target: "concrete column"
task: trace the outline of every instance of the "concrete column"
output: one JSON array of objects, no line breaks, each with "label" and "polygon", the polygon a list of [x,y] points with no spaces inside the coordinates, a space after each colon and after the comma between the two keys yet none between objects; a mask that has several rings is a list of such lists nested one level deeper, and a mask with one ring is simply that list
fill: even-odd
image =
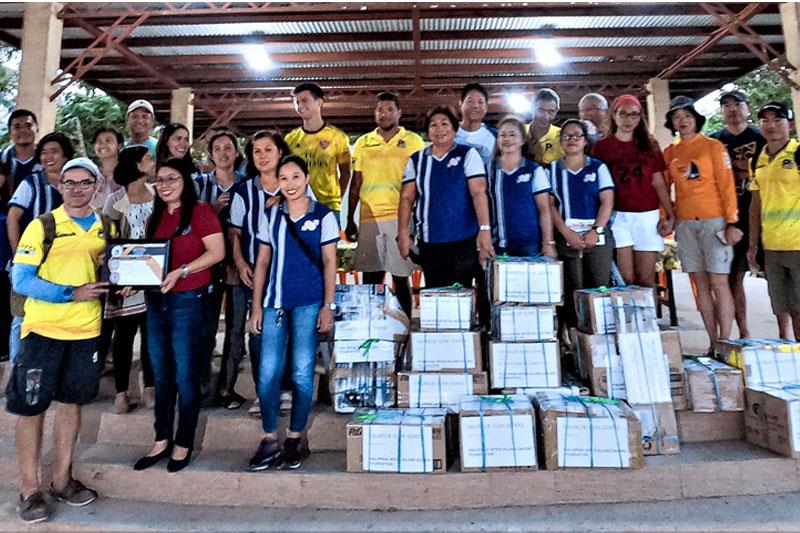
[{"label": "concrete column", "polygon": [[662,150],[673,141],[673,136],[669,130],[663,126],[665,119],[665,115],[669,108],[670,98],[669,81],[656,78],[651,78],[648,82],[647,86],[649,91],[646,102],[647,106],[648,121],[650,133],[656,138]]},{"label": "concrete column", "polygon": [[39,130],[42,134],[54,131],[56,122],[56,101],[51,102],[49,98],[52,93],[51,81],[56,77],[60,62],[63,21],[56,16],[62,7],[61,3],[26,3],[24,7],[23,24],[21,44],[22,56],[19,81],[19,92],[15,107],[28,109],[34,112],[38,118]]},{"label": "concrete column", "polygon": [[[781,20],[784,38],[786,59],[795,67],[800,68],[800,5],[793,3],[784,3],[780,5],[780,10]],[[796,114],[800,109],[800,91],[791,88],[792,106]],[[796,71],[790,76],[796,83],[800,84],[800,72]],[[800,135],[800,120],[795,120],[795,127]]]},{"label": "concrete column", "polygon": [[191,143],[193,132],[194,102],[194,95],[191,89],[182,87],[172,91],[170,113],[170,121],[183,124],[188,128],[190,135],[190,141]]}]

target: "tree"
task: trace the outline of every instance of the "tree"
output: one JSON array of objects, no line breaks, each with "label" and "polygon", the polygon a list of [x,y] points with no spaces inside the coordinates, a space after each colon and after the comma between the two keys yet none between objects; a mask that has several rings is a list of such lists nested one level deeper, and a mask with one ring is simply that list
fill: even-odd
[{"label": "tree", "polygon": [[96,89],[80,84],[76,91],[65,91],[59,99],[57,108],[56,129],[69,136],[77,153],[82,153],[83,149],[90,158],[95,156],[91,142],[93,134],[98,128],[106,126],[113,127],[121,132],[125,131],[124,113],[120,104],[116,99]]}]

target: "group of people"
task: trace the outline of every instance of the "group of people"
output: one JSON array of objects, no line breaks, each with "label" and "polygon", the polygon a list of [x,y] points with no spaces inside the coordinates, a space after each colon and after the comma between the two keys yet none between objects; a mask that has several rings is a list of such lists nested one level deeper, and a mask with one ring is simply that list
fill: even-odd
[{"label": "group of people", "polygon": [[[48,519],[53,498],[75,506],[90,503],[98,494],[71,476],[71,459],[80,423],[80,406],[94,398],[107,352],[112,354],[118,414],[133,409],[128,393],[134,339],[140,331],[144,405],[154,408],[154,444],[133,466],[142,471],[166,460],[169,472],[180,471],[190,463],[203,397],[232,410],[246,402],[235,390],[241,359],[249,353],[263,432],[248,469],[299,468],[310,453],[305,433],[311,409],[318,336],[333,329],[336,256],[342,198],[349,189],[344,235],[357,245],[354,264],[366,283],[382,283],[388,273],[404,312],[412,315],[410,276],[417,264],[423,269],[427,288],[459,284],[477,287],[480,323],[488,325],[489,305],[483,269],[495,254],[553,257],[564,262],[566,299],[561,312],[565,343],[578,320],[570,297],[575,289],[609,285],[614,261],[625,283],[654,287],[656,263],[666,235],[675,234],[683,270],[691,276],[710,343],[730,336],[734,314],[742,337],[748,336],[742,280],[744,271],[762,261],[783,338],[800,332],[800,192],[798,142],[789,139],[791,111],[781,103],[768,104],[758,111],[761,132],[748,124],[749,108],[744,93],[727,91],[719,99],[726,128],[710,137],[701,133],[705,120],[686,96],[674,98],[664,119],[677,139],[662,151],[649,132],[641,103],[634,95],[620,95],[611,104],[599,93],[586,94],[579,103],[579,116],[554,125],[561,103],[557,92],[544,88],[535,94],[530,122],[510,114],[492,128],[484,122],[490,94],[479,84],[468,84],[460,94],[460,116],[449,106],[434,106],[425,117],[428,142],[400,125],[401,101],[392,91],[376,95],[375,129],[359,137],[351,150],[347,134],[323,120],[324,90],[314,83],[302,83],[291,94],[302,125],[284,136],[276,130],[261,130],[247,139],[242,154],[237,137],[226,128],[213,131],[207,142],[207,162],[194,161],[187,127],[174,123],[163,126],[158,139],[153,138],[154,108],[145,99],[132,102],[125,113],[129,139],[111,127],[96,131],[92,142],[98,163],[75,155],[69,139],[58,131],[39,137],[35,115],[19,108],[8,118],[12,144],[0,154],[1,259],[12,266],[0,279],[14,309],[0,309],[7,322],[12,368],[6,394],[8,411],[19,416],[16,433],[21,478],[20,517],[29,522]],[[169,240],[171,251],[162,286],[145,291],[113,286],[97,278],[107,240]],[[49,491],[40,489],[39,470],[43,417],[53,399],[58,402],[53,477]],[[216,390],[210,391],[212,363],[222,302],[226,305],[222,360]],[[277,436],[282,391],[292,391],[291,415],[284,441]]]}]

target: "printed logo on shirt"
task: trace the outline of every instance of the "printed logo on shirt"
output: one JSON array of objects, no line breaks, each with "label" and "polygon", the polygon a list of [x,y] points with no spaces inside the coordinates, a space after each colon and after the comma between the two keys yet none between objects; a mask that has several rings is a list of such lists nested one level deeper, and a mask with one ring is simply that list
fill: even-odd
[{"label": "printed logo on shirt", "polygon": [[517,177],[516,182],[517,184],[522,183],[526,183],[530,182],[531,178],[531,174],[527,173],[521,175]]},{"label": "printed logo on shirt", "polygon": [[782,163],[782,168],[786,169],[790,169],[794,167],[794,164],[792,160],[788,159],[784,159]]},{"label": "printed logo on shirt", "polygon": [[692,161],[687,169],[686,175],[687,179],[699,179],[700,175],[697,165],[693,162]]},{"label": "printed logo on shirt", "polygon": [[545,143],[544,147],[544,151],[547,152],[551,151],[554,149],[554,145],[553,144],[548,142],[549,143]]},{"label": "printed logo on shirt", "polygon": [[460,162],[462,157],[458,156],[460,157],[455,157],[451,158],[447,164],[447,167],[453,167],[457,166]]},{"label": "printed logo on shirt", "polygon": [[402,139],[397,142],[397,147],[403,148],[406,146],[406,142]]},{"label": "printed logo on shirt", "polygon": [[23,255],[27,255],[31,256],[35,255],[36,251],[34,248],[26,245],[21,245],[21,244],[17,246],[16,254]]},{"label": "printed logo on shirt", "polygon": [[321,220],[317,219],[313,219],[315,220],[308,220],[302,225],[301,230],[302,231],[315,231],[319,225]]},{"label": "printed logo on shirt", "polygon": [[320,140],[320,146],[324,151],[330,144],[331,143],[327,140]]},{"label": "printed logo on shirt", "polygon": [[595,173],[590,173],[586,174],[583,180],[584,183],[592,183],[596,181],[597,177]]}]

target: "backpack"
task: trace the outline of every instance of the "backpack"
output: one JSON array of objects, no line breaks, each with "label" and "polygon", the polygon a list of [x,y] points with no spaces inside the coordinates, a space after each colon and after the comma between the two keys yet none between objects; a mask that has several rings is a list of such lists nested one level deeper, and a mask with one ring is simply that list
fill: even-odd
[{"label": "backpack", "polygon": [[[54,216],[52,211],[43,214],[36,218],[41,222],[43,229],[42,254],[42,260],[37,270],[45,263],[53,244],[56,234],[56,225]],[[12,316],[19,317],[24,317],[24,305],[26,297],[16,293],[12,289],[10,304]],[[103,234],[107,239],[110,234],[111,220],[100,212],[94,211],[100,217]]]}]

